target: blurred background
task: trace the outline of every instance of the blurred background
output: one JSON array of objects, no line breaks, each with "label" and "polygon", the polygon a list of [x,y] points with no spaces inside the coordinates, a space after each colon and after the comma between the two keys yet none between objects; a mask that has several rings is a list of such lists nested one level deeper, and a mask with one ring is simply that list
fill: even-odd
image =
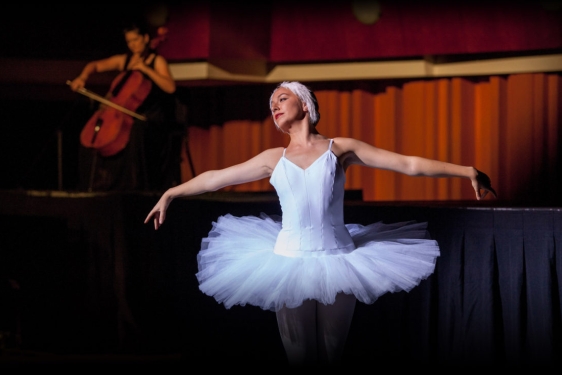
[{"label": "blurred background", "polygon": [[[121,32],[125,20],[144,17],[160,41],[157,50],[169,60],[177,86],[178,183],[208,169],[222,167],[246,159],[267,147],[286,144],[284,137],[272,129],[268,108],[269,93],[282,80],[300,80],[317,91],[322,115],[319,131],[328,136],[356,136],[383,148],[474,166],[489,173],[502,201],[517,204],[556,205],[560,203],[560,82],[562,37],[560,1],[476,2],[457,4],[434,1],[318,1],[248,4],[234,4],[218,1],[156,3],[133,6],[129,4],[91,5],[86,11],[77,5],[17,4],[1,17],[0,102],[5,119],[2,139],[1,188],[74,190],[76,186],[78,134],[94,110],[92,100],[69,90],[65,80],[74,78],[87,61],[126,51]],[[352,168],[348,175],[347,189],[362,191],[364,200],[391,201],[444,201],[472,199],[471,189],[458,181],[432,180],[412,184],[409,177]],[[87,88],[104,96],[115,74],[92,77]],[[230,188],[236,191],[272,191],[267,180]]]}]

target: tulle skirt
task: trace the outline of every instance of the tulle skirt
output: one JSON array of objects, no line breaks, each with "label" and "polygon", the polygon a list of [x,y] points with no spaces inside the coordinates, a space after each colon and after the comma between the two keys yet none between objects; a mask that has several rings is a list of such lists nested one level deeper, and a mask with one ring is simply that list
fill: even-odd
[{"label": "tulle skirt", "polygon": [[407,222],[388,224],[379,222],[368,225],[352,224],[346,225],[357,248],[350,253],[315,257],[288,257],[272,253],[281,225],[280,218],[266,215],[237,217],[229,214],[218,218],[207,237],[202,240],[202,247],[197,257],[198,265],[197,277],[200,290],[228,308],[234,305],[254,305],[266,310],[277,311],[285,305],[290,308],[300,306],[306,299],[313,299],[325,304],[333,304],[337,293],[353,294],[361,302],[371,304],[386,292],[409,291],[434,272],[436,259],[440,254],[437,242],[429,238],[425,223]]}]

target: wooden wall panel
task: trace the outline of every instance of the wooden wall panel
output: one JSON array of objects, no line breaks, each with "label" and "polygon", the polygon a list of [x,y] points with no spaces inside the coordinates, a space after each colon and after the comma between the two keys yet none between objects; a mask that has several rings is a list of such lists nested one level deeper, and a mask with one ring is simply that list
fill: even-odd
[{"label": "wooden wall panel", "polygon": [[533,131],[532,127],[533,119],[533,112],[532,108],[533,98],[533,74],[521,74],[510,76],[507,81],[507,128],[506,126],[503,146],[507,152],[503,161],[505,170],[505,183],[507,187],[508,198],[514,200],[521,198],[523,193],[526,189],[525,185],[531,181],[533,152],[534,147],[533,142]]},{"label": "wooden wall panel", "polygon": [[547,188],[548,196],[560,196],[562,180],[562,152],[559,145],[562,144],[562,80],[560,75],[548,75],[548,96],[546,100],[548,104],[548,112],[546,121],[547,133],[547,165],[546,167],[549,178]]},{"label": "wooden wall panel", "polygon": [[[398,147],[396,151],[403,154],[410,155],[425,156],[425,141],[424,107],[424,85],[423,81],[415,81],[404,85],[402,94],[403,98],[402,115],[404,121],[398,124],[397,140]],[[404,200],[425,200],[425,184],[423,180],[426,177],[415,177],[399,174],[397,178],[401,181],[398,197]]]},{"label": "wooden wall panel", "polygon": [[[450,161],[451,145],[449,141],[450,135],[451,113],[451,107],[450,103],[451,99],[451,83],[449,79],[440,79],[436,81],[437,89],[437,123],[436,142],[437,150],[436,159],[443,161]],[[450,181],[446,179],[439,179],[436,181],[437,185],[437,191],[435,199],[446,200],[450,198],[451,194]]]},{"label": "wooden wall panel", "polygon": [[[397,124],[401,122],[402,113],[400,112],[401,104],[402,90],[396,87],[388,87],[385,93],[376,95],[374,112],[375,116],[375,124],[374,145],[394,152],[397,152]],[[374,180],[375,188],[373,193],[364,194],[364,200],[390,201],[398,199],[398,176],[394,172],[383,170],[376,170],[374,173]]]},{"label": "wooden wall panel", "polygon": [[[423,118],[424,126],[424,134],[423,141],[425,145],[424,157],[434,159],[438,158],[437,140],[436,136],[437,132],[438,105],[437,98],[437,86],[435,81],[424,82],[423,104],[424,110]],[[430,178],[425,178],[424,199],[434,199],[437,193],[437,183],[438,179]]]},{"label": "wooden wall panel", "polygon": [[[473,126],[473,115],[474,107],[472,83],[462,78],[452,78],[451,105],[451,129],[449,141],[451,146],[450,153],[449,162],[462,165],[472,165],[471,158],[471,151],[474,147]],[[473,195],[470,184],[467,187],[466,181],[457,178],[449,179],[450,183],[450,198],[454,200],[465,199],[470,199]]]},{"label": "wooden wall panel", "polygon": [[[356,138],[361,139],[369,143],[374,144],[375,121],[374,116],[374,102],[373,95],[362,90],[353,90],[352,95],[352,101],[353,105],[352,112],[352,136]],[[363,190],[365,195],[367,191],[372,192],[374,189],[374,169],[360,168],[355,176],[357,177],[352,183],[353,189],[358,190]]]}]

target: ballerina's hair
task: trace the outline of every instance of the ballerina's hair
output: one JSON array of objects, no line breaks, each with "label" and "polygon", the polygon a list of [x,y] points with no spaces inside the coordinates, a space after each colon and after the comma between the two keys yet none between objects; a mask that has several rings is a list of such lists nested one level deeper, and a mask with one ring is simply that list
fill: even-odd
[{"label": "ballerina's hair", "polygon": [[300,100],[306,104],[309,112],[309,118],[312,125],[316,126],[320,119],[319,107],[317,99],[313,91],[306,86],[299,82],[295,81],[284,81],[277,86],[271,95],[269,103],[271,109],[271,104],[273,99],[273,95],[277,89],[283,87],[288,89],[294,93]]}]

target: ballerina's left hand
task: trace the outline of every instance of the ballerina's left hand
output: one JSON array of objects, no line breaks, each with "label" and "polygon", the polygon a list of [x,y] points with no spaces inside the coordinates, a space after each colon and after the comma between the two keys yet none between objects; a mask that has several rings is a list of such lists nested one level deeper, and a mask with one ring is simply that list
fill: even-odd
[{"label": "ballerina's left hand", "polygon": [[494,198],[497,198],[497,194],[495,190],[491,187],[491,181],[488,175],[483,172],[478,170],[475,168],[477,174],[476,175],[475,179],[472,179],[472,185],[476,193],[476,198],[479,200],[483,200],[490,192]]}]

